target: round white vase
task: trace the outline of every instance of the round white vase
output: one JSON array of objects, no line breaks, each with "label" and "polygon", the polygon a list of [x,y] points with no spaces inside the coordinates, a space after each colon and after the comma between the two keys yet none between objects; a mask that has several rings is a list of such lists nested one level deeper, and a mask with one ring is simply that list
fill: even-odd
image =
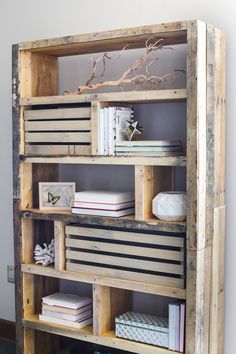
[{"label": "round white vase", "polygon": [[184,221],[186,218],[186,193],[184,192],[175,192],[168,191],[166,192],[162,192],[158,194],[157,195],[153,200],[152,203],[152,212],[155,216],[161,220],[166,221]]}]

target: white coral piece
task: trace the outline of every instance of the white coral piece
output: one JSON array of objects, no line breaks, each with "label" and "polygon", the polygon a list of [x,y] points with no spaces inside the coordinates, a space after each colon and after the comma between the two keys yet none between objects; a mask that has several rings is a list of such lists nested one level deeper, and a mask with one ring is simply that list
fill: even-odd
[{"label": "white coral piece", "polygon": [[42,248],[38,243],[36,246],[34,252],[34,257],[36,264],[42,264],[42,266],[46,266],[55,262],[55,253],[54,240],[53,238],[48,246],[45,242],[43,245],[44,247]]}]

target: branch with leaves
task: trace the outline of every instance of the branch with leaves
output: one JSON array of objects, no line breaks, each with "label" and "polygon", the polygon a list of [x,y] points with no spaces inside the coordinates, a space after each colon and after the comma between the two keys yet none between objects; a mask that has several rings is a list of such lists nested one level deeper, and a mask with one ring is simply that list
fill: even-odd
[{"label": "branch with leaves", "polygon": [[[93,56],[91,57],[92,63],[92,71],[90,76],[83,85],[79,86],[77,90],[73,92],[64,91],[64,94],[81,94],[86,91],[94,90],[106,87],[118,87],[123,91],[123,84],[128,84],[133,85],[137,87],[143,87],[141,86],[150,87],[171,80],[175,80],[175,76],[168,73],[162,76],[151,75],[150,69],[152,64],[158,60],[158,57],[153,58],[153,53],[155,53],[159,50],[168,49],[162,45],[163,40],[159,39],[153,43],[150,43],[151,39],[150,37],[145,44],[145,51],[143,55],[135,60],[133,64],[121,75],[121,77],[115,80],[111,80],[94,83],[95,80],[100,79],[104,76],[106,69],[106,61],[113,59],[107,53],[103,53],[100,57],[96,58]],[[98,71],[98,64],[102,62],[102,69],[99,75]],[[118,59],[121,57],[127,46],[125,46],[120,53],[117,58]],[[143,69],[144,73],[137,74],[138,69]]]}]

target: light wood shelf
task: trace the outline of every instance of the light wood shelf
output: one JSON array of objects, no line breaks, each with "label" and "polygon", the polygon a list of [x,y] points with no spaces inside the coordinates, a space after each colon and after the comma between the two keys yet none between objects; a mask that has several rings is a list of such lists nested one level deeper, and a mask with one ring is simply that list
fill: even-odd
[{"label": "light wood shelf", "polygon": [[64,270],[59,271],[55,269],[52,266],[44,267],[40,265],[32,264],[22,264],[21,267],[22,272],[32,274],[61,279],[82,282],[92,284],[98,284],[104,286],[106,286],[140,292],[181,299],[186,299],[186,290],[179,288],[150,283],[145,283],[127,280],[117,278],[113,278],[97,275],[92,275],[87,273],[83,273]]},{"label": "light wood shelf", "polygon": [[23,324],[27,328],[59,335],[101,345],[117,349],[128,351],[132,353],[143,354],[173,354],[173,351],[166,349],[150,345],[132,341],[121,339],[116,337],[114,331],[110,331],[102,336],[97,336],[92,334],[92,327],[88,326],[80,329],[76,329],[68,327],[43,321],[40,321],[38,315],[33,315],[28,318],[22,320]]},{"label": "light wood shelf", "polygon": [[145,157],[129,156],[94,156],[91,157],[87,156],[58,156],[54,157],[48,156],[49,157],[31,156],[27,156],[23,155],[25,156],[21,156],[22,161],[29,163],[45,163],[58,164],[56,163],[65,164],[87,164],[120,165],[133,165],[156,166],[165,166],[182,167],[186,166],[186,157],[184,156],[156,157],[152,157],[144,156]]},{"label": "light wood shelf", "polygon": [[187,100],[187,94],[186,89],[174,89],[170,90],[166,89],[161,90],[141,91],[132,91],[120,92],[100,93],[87,94],[75,95],[62,95],[52,96],[30,97],[22,97],[20,100],[20,106],[48,105],[65,104],[86,103],[90,103],[94,101],[103,102],[121,102],[142,103],[146,103],[179,102],[183,102]]}]

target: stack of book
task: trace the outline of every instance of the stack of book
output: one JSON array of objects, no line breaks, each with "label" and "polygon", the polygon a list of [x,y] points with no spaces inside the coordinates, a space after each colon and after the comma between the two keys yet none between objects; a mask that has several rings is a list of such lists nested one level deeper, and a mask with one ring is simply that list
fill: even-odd
[{"label": "stack of book", "polygon": [[175,351],[184,352],[185,342],[185,319],[186,305],[185,303],[175,302],[176,303],[169,304],[169,349]]},{"label": "stack of book", "polygon": [[72,209],[72,213],[78,214],[93,215],[100,216],[119,217],[131,214],[133,214],[135,210],[134,205],[135,205],[134,196],[134,192],[124,192],[102,191],[84,191],[75,193],[75,198]]},{"label": "stack of book", "polygon": [[39,319],[45,321],[68,326],[76,328],[81,328],[86,326],[92,323],[92,299],[85,297],[81,297],[77,295],[61,293],[56,293],[42,298],[42,314],[39,315]]},{"label": "stack of book", "polygon": [[99,155],[115,155],[115,143],[118,141],[127,140],[127,121],[130,121],[133,116],[133,109],[130,107],[116,107],[112,106],[112,107],[101,108],[99,116]]},{"label": "stack of book", "polygon": [[138,140],[136,141],[117,141],[115,147],[115,154],[118,156],[170,156],[183,155],[183,147],[181,141],[177,140],[173,141],[173,140]]}]

